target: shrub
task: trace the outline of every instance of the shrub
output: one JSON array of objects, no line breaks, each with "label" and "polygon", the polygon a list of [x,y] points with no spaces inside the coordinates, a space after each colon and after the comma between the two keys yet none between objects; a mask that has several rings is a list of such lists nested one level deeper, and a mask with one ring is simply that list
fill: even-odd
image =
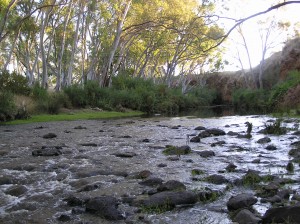
[{"label": "shrub", "polygon": [[7,71],[3,71],[0,75],[0,90],[5,91],[9,91],[15,94],[25,95],[29,95],[31,91],[30,87],[28,86],[28,82],[26,77],[16,73],[17,72],[12,72],[11,74]]},{"label": "shrub", "polygon": [[87,106],[88,102],[88,97],[87,97],[85,89],[81,86],[77,85],[73,85],[68,87],[67,87],[63,89],[64,93],[68,96],[71,102],[72,106],[80,108]]},{"label": "shrub", "polygon": [[14,102],[14,97],[12,93],[8,91],[0,91],[0,121],[4,121],[14,119],[14,118],[16,111],[16,106]]},{"label": "shrub", "polygon": [[238,111],[242,113],[251,112],[265,113],[267,110],[268,92],[265,90],[258,89],[253,90],[249,89],[238,89],[233,92],[233,102],[234,108]]},{"label": "shrub", "polygon": [[277,85],[272,88],[268,102],[269,107],[272,107],[276,106],[277,103],[284,95],[289,89],[294,87],[300,84],[300,72],[298,71],[291,71],[288,76],[286,80],[277,84]]}]

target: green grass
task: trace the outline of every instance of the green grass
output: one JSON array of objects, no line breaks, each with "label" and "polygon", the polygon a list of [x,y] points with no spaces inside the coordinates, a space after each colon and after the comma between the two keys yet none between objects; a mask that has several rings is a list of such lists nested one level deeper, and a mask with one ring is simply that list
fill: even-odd
[{"label": "green grass", "polygon": [[70,114],[62,113],[63,114],[51,115],[47,114],[35,115],[28,119],[20,120],[15,120],[7,122],[1,123],[6,125],[9,124],[14,124],[12,125],[19,124],[24,124],[40,122],[62,121],[64,121],[83,120],[104,119],[117,118],[128,117],[139,116],[143,114],[143,113],[138,111],[124,112],[110,112],[103,111],[99,112],[78,112]]}]

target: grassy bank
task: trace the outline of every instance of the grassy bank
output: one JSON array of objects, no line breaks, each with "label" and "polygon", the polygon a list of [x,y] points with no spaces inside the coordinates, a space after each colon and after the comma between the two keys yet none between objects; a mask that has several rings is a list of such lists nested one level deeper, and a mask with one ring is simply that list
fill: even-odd
[{"label": "grassy bank", "polygon": [[13,120],[8,122],[0,123],[0,125],[3,124],[7,125],[16,124],[23,124],[41,122],[62,121],[84,120],[95,119],[107,119],[116,118],[131,117],[143,115],[143,113],[138,111],[122,112],[92,111],[86,111],[85,110],[81,111],[71,112],[52,115],[47,114],[35,115],[27,119],[17,120]]}]

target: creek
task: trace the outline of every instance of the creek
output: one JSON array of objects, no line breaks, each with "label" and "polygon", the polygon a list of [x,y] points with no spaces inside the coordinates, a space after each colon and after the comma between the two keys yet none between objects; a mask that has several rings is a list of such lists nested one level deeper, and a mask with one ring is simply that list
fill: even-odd
[{"label": "creek", "polygon": [[[93,120],[39,123],[20,125],[0,126],[0,223],[127,223],[151,223],[155,224],[168,223],[221,223],[225,224],[232,223],[227,211],[226,204],[230,197],[237,194],[247,192],[254,193],[253,189],[243,185],[228,184],[240,179],[250,170],[258,171],[262,175],[272,175],[296,181],[284,186],[299,194],[299,165],[295,164],[295,172],[287,172],[286,167],[288,162],[292,160],[288,153],[291,148],[291,143],[298,141],[298,136],[293,134],[298,127],[300,121],[296,119],[286,119],[281,124],[288,129],[287,135],[266,135],[258,132],[269,122],[276,120],[268,116],[225,116],[207,118],[187,117],[168,117],[134,118],[107,120]],[[178,206],[173,210],[160,213],[146,212],[131,203],[126,203],[125,198],[135,200],[148,196],[145,192],[152,190],[138,183],[142,181],[134,177],[137,172],[150,171],[152,177],[159,177],[165,182],[169,180],[177,180],[184,184],[187,190],[194,192],[206,189],[222,192],[221,196],[212,201],[202,202],[187,206]],[[112,196],[119,200],[118,209],[124,216],[126,220],[110,221],[94,214],[86,213],[80,208],[75,209],[68,204],[65,199],[71,196],[85,199],[96,197],[101,195]],[[202,138],[200,142],[188,142],[187,139],[202,132],[194,129],[199,126],[221,129],[225,131],[226,135]],[[188,144],[193,152],[176,158],[162,153],[166,145],[182,146]],[[247,129],[245,122],[253,123],[252,138],[240,138],[227,134],[232,131],[244,135]],[[229,183],[217,184],[208,182],[205,178],[214,174],[220,174],[227,179]],[[60,153],[50,156],[33,156],[33,152],[44,148],[55,149]],[[262,203],[258,200],[254,207],[259,214],[263,215],[272,204]],[[215,155],[207,158],[199,156],[199,152],[205,150],[213,151]],[[235,172],[227,172],[225,168],[233,162],[237,167]],[[271,142],[263,144],[256,142],[266,136],[270,138]],[[266,149],[266,145],[273,145],[278,149],[270,151]],[[193,175],[192,170],[202,170],[199,174]],[[44,138],[49,133],[56,134],[50,138]],[[214,144],[223,140],[223,144]]]}]

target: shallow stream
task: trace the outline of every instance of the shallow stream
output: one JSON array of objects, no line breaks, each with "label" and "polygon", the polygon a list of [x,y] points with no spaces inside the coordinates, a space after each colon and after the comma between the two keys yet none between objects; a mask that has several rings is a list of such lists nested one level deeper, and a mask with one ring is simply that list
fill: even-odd
[{"label": "shallow stream", "polygon": [[[226,203],[231,196],[243,192],[253,192],[250,188],[243,186],[233,186],[228,189],[228,184],[217,185],[204,181],[205,177],[214,174],[221,174],[231,182],[242,177],[249,169],[259,171],[261,175],[272,174],[281,177],[286,177],[297,180],[298,184],[291,184],[284,187],[293,188],[299,195],[299,165],[295,165],[294,173],[287,173],[286,166],[291,159],[288,154],[292,142],[300,141],[298,136],[292,134],[298,127],[300,121],[293,119],[283,121],[283,126],[290,128],[286,135],[268,135],[272,142],[266,144],[258,144],[257,140],[267,136],[258,132],[273,118],[266,116],[229,116],[217,118],[176,117],[170,118],[162,117],[107,120],[93,120],[26,124],[28,125],[0,126],[0,223],[59,223],[63,214],[69,217],[64,223],[179,223],[233,223],[227,214]],[[125,203],[121,203],[118,208],[123,212],[126,219],[122,221],[108,221],[92,214],[76,212],[63,200],[70,195],[86,198],[102,195],[110,195],[118,198],[125,197],[140,197],[145,191],[145,187],[139,184],[140,180],[132,178],[132,174],[148,169],[153,175],[166,181],[171,180],[177,180],[185,184],[187,190],[194,191],[208,187],[213,190],[221,190],[224,194],[215,201],[205,203],[199,202],[193,206],[177,208],[173,210],[159,214],[143,213],[136,208]],[[194,129],[198,126],[222,129],[227,133],[231,131],[245,134],[247,121],[253,124],[252,138],[248,139],[228,135],[203,138],[200,143],[187,142],[187,136],[191,137],[200,133]],[[162,153],[166,145],[173,145],[178,146],[188,144],[193,152],[174,161]],[[31,152],[44,146],[49,147],[60,146],[62,154],[57,156],[33,156]],[[258,202],[254,207],[262,216],[271,204]],[[214,151],[215,156],[207,158],[200,157],[197,151],[210,150]],[[237,167],[236,172],[226,172],[225,168],[230,163],[234,163]],[[203,171],[196,180],[192,174],[192,169],[198,169]],[[266,146],[270,144],[276,146],[278,150],[272,151],[266,150]],[[133,155],[129,157],[117,157],[115,153],[128,153]],[[47,139],[42,137],[52,132],[58,137]],[[92,190],[83,190],[88,185],[97,186]],[[210,146],[219,141],[226,141],[223,145]]]}]

